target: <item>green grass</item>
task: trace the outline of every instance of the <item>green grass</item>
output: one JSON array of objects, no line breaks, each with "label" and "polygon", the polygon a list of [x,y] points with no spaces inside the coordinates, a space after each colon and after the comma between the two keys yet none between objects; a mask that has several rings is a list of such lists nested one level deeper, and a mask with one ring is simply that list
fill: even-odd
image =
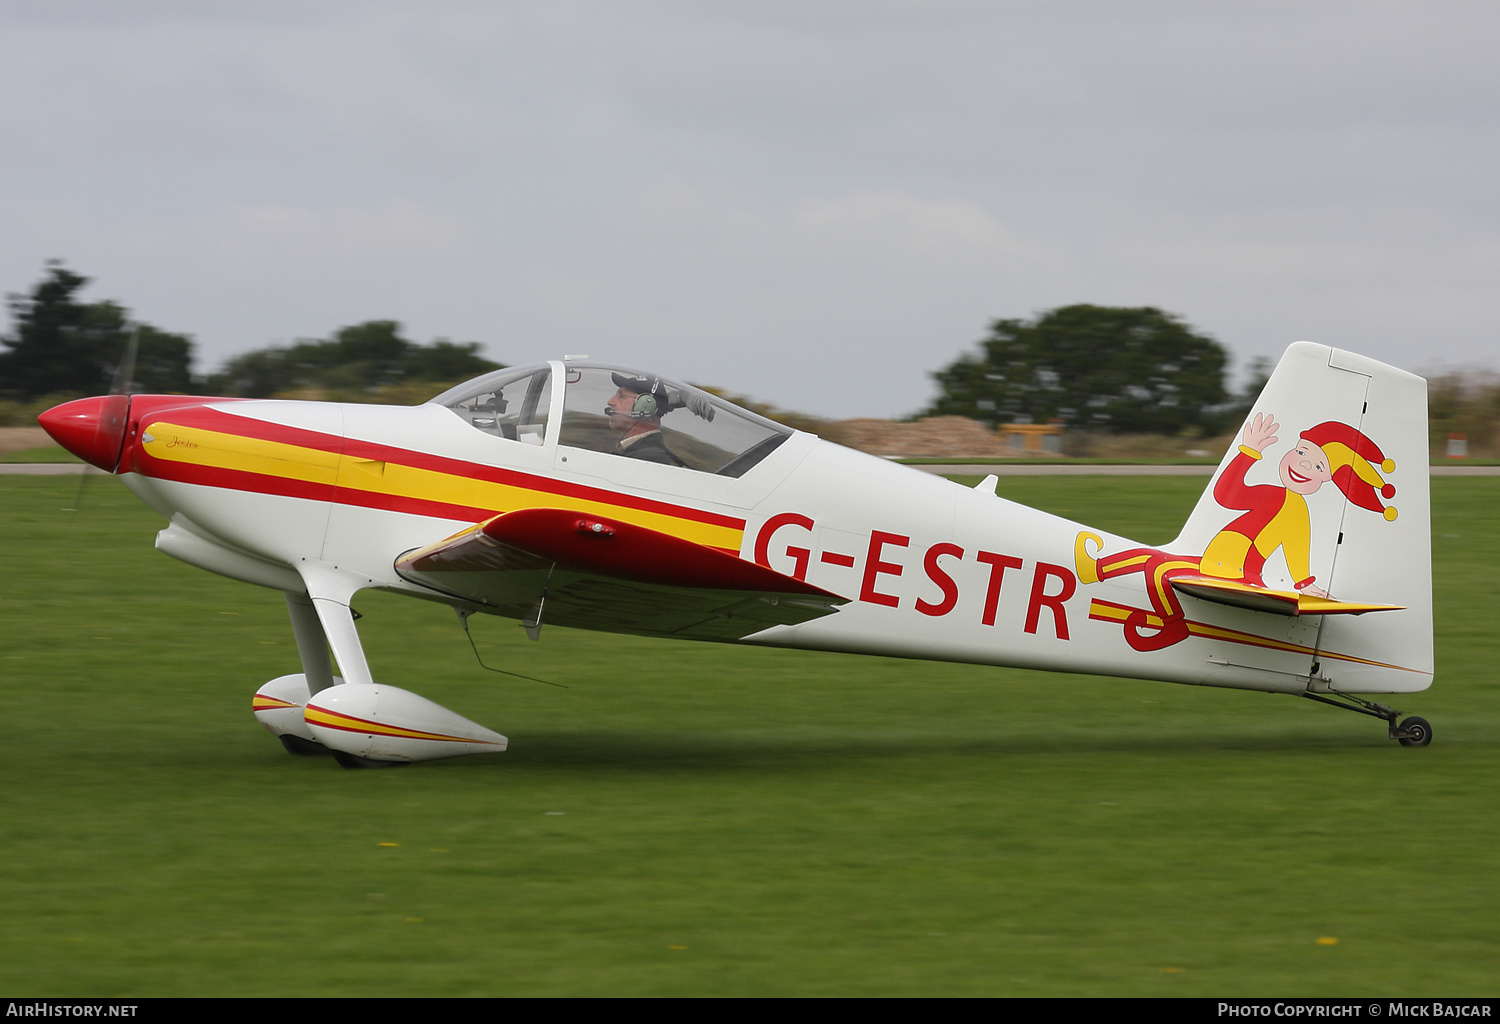
[{"label": "green grass", "polygon": [[918,466],[929,465],[1001,465],[1012,466],[1047,465],[1093,465],[1212,466],[1218,465],[1219,455],[1199,457],[1093,457],[1025,456],[949,457],[933,456],[913,456],[890,459],[901,464]]},{"label": "green grass", "polygon": [[[1046,465],[1094,465],[1105,466],[1128,465],[1217,467],[1221,454],[1200,457],[1181,456],[1163,457],[1127,456],[1115,457],[1005,456],[959,457],[923,456],[897,457],[890,460],[901,464],[918,466],[935,465],[994,465],[1017,466]],[[1433,455],[1431,465],[1474,466],[1489,466],[1500,465],[1500,460],[1489,458],[1452,459],[1439,455]]]},{"label": "green grass", "polygon": [[[376,593],[356,599],[376,676],[418,691],[510,736],[510,752],[386,771],[344,772],[327,759],[292,759],[250,717],[250,695],[265,680],[298,667],[281,596],[191,569],[150,549],[159,521],[112,480],[94,480],[75,516],[72,478],[0,478],[7,570],[0,606],[5,753],[0,779],[0,990],[17,995],[518,995],[522,994],[1497,995],[1500,954],[1500,689],[1494,680],[1500,478],[1434,479],[1439,679],[1399,705],[1433,721],[1435,744],[1413,751],[1386,740],[1382,723],[1290,697],[993,669],[626,638],[549,628],[536,645],[504,619],[474,622],[487,661],[569,686],[565,690],[480,671],[447,609]],[[1192,478],[1004,478],[1000,493],[1152,543],[1171,537],[1203,485]]]},{"label": "green grass", "polygon": [[59,446],[51,445],[43,447],[0,453],[0,464],[14,464],[18,463],[35,464],[56,464],[77,463],[82,461]]}]

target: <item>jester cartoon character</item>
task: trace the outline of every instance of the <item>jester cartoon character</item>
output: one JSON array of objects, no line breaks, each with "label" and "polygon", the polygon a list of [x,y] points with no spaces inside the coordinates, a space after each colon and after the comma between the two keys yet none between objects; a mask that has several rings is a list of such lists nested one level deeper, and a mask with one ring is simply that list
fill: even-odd
[{"label": "jester cartoon character", "polygon": [[1296,445],[1282,457],[1278,467],[1281,486],[1246,484],[1246,474],[1276,440],[1278,425],[1270,414],[1256,414],[1245,428],[1240,450],[1215,483],[1213,494],[1220,506],[1243,513],[1214,535],[1201,556],[1176,555],[1150,548],[1136,548],[1109,555],[1089,555],[1088,544],[1101,545],[1103,540],[1093,533],[1081,532],[1075,541],[1075,561],[1080,582],[1090,583],[1138,572],[1144,574],[1153,611],[1135,609],[1124,622],[1125,639],[1137,651],[1155,651],[1176,644],[1189,636],[1189,623],[1170,582],[1174,577],[1201,576],[1265,587],[1261,572],[1268,558],[1280,547],[1297,591],[1317,597],[1330,597],[1310,572],[1310,520],[1306,498],[1330,481],[1353,503],[1394,522],[1398,510],[1380,501],[1394,497],[1395,488],[1381,477],[1396,467],[1360,429],[1330,420],[1303,431]]}]

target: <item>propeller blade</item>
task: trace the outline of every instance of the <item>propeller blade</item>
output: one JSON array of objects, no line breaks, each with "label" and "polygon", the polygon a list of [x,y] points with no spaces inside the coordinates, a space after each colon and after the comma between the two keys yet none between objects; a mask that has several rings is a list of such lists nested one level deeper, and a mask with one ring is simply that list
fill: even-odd
[{"label": "propeller blade", "polygon": [[107,396],[77,400],[45,411],[37,420],[59,444],[85,461],[73,507],[64,511],[76,512],[81,509],[91,465],[112,473],[120,460],[128,422],[131,386],[138,355],[140,327],[139,322],[133,327]]},{"label": "propeller blade", "polygon": [[112,473],[121,456],[128,420],[131,390],[138,356],[141,325],[137,321],[132,327],[122,358],[117,366],[110,390],[101,410],[96,444],[102,444],[113,451],[113,458],[108,466],[101,462],[94,463]]},{"label": "propeller blade", "polygon": [[112,396],[129,394],[137,360],[139,345],[140,324],[136,323],[131,332],[122,359],[118,365],[108,394]]}]

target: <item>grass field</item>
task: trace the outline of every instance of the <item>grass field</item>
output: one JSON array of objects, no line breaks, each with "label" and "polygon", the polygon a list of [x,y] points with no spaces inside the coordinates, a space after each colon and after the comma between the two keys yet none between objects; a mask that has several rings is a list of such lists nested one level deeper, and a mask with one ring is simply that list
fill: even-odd
[{"label": "grass field", "polygon": [[19,450],[8,452],[0,452],[0,464],[56,464],[69,463],[76,464],[82,461],[60,447],[54,446]]},{"label": "grass field", "polygon": [[[0,772],[0,992],[25,996],[686,994],[1500,995],[1500,686],[1496,686],[1500,478],[1434,479],[1438,677],[1433,689],[1397,704],[1432,721],[1435,744],[1415,751],[1386,740],[1383,723],[1289,697],[949,665],[677,643],[549,629],[537,645],[504,619],[474,622],[486,659],[567,689],[482,672],[446,608],[372,593],[356,600],[376,677],[414,689],[510,736],[509,753],[386,771],[344,772],[327,759],[292,759],[249,715],[253,690],[298,665],[281,595],[196,571],[151,550],[158,520],[112,479],[93,480],[81,514],[70,514],[76,479],[0,477],[6,584],[1,592],[5,755]],[[1026,477],[1002,480],[1002,494],[1151,542],[1169,539],[1204,483],[1195,479]]]}]

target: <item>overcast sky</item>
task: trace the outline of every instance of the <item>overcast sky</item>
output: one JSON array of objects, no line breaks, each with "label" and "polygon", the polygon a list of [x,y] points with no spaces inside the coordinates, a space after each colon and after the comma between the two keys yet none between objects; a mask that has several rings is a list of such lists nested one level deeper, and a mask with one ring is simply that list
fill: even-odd
[{"label": "overcast sky", "polygon": [[1240,365],[1304,338],[1355,350],[1412,370],[1496,363],[1500,302],[1500,59],[1500,4],[1476,2],[1082,2],[845,2],[560,0],[496,2],[2,2],[0,24],[0,291],[29,291],[53,256],[93,280],[84,298],[120,300],[145,321],[196,337],[201,372],[235,353],[372,319],[400,319],[413,340],[482,341],[490,358],[517,364],[582,352],[830,417],[907,415],[931,400],[930,373],[973,347],[991,322],[1077,302],[1162,307],[1226,344]]}]

